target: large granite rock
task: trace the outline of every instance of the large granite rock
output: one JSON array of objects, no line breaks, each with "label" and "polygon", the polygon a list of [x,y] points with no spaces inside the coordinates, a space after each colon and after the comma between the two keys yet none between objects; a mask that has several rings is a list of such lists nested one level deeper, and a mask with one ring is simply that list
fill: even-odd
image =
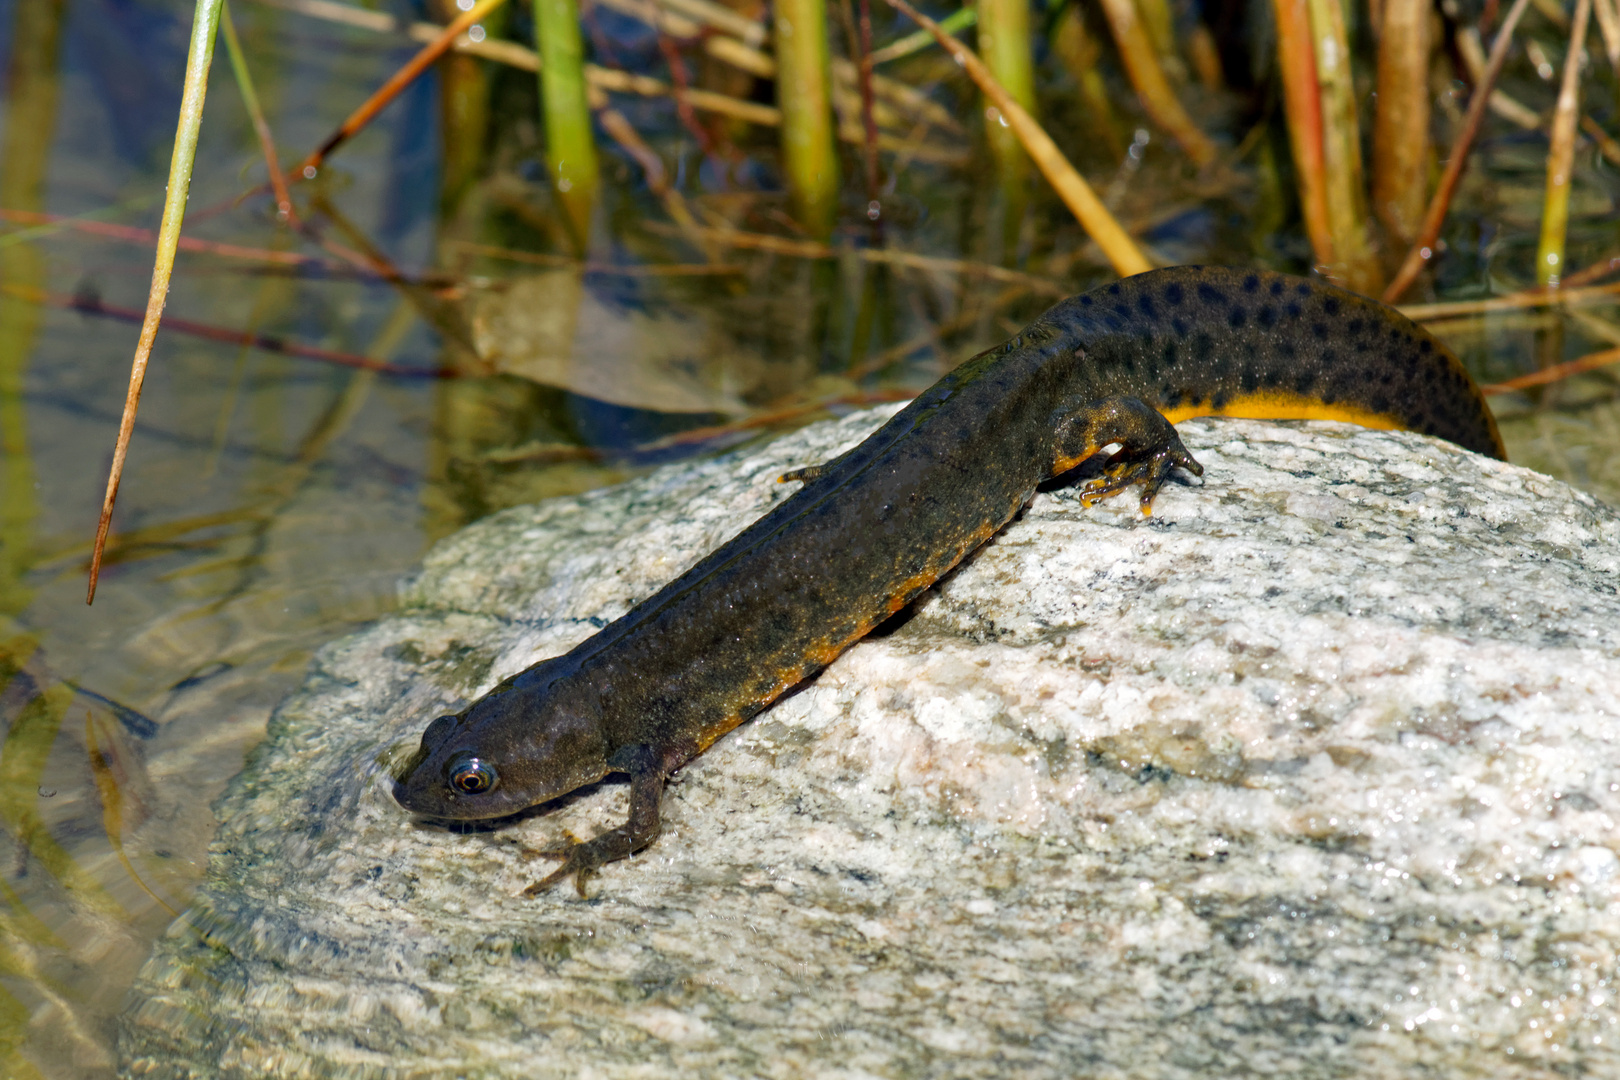
[{"label": "large granite rock", "polygon": [[601,872],[586,903],[566,888],[534,900],[519,893],[551,866],[529,851],[621,820],[625,786],[610,782],[522,820],[459,833],[411,820],[393,803],[379,757],[500,677],[578,641],[782,498],[781,470],[827,457],[875,428],[887,411],[858,414],[716,462],[666,469],[616,488],[501,513],[444,542],[429,556],[401,614],[327,648],[225,799],[207,886],[146,967],[122,1024],[125,1070],[136,1077],[543,1077],[554,1076],[1101,1077],[1620,1076],[1620,596],[1620,515],[1549,479],[1407,434],[1211,420],[1181,426],[1206,481],[1167,487],[1148,521],[1124,498],[1087,511],[1070,489],[1047,492],[897,628],[853,648],[810,685],[719,742],[669,789],[664,836],[644,855]]}]

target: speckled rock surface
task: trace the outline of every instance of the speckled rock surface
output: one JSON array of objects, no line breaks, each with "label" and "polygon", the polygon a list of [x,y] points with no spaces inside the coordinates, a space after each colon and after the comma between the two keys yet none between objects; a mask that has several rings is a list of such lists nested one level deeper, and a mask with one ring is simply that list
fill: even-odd
[{"label": "speckled rock surface", "polygon": [[1620,1075],[1620,515],[1549,479],[1417,437],[1324,425],[1194,422],[1180,430],[1208,471],[1202,486],[1171,484],[1146,522],[1123,499],[1086,511],[1071,490],[1048,492],[892,632],[857,645],[810,685],[722,740],[670,787],[664,836],[641,857],[605,869],[585,903],[565,889],[532,901],[518,893],[551,865],[525,852],[618,822],[626,788],[610,782],[522,820],[464,834],[409,820],[392,801],[377,757],[446,707],[589,634],[788,493],[774,476],[850,445],[886,415],[864,412],[720,461],[668,469],[617,488],[502,513],[448,540],[430,555],[402,614],[327,648],[225,800],[207,887],[147,965],[123,1021],[125,1071],[157,1077],[340,1076],[1213,1077],[1218,1075],[1519,1077]]}]

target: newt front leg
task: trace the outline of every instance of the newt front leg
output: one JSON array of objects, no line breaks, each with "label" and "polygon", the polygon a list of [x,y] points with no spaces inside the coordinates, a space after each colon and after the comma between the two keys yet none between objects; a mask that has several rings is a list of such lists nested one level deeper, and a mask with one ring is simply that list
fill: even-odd
[{"label": "newt front leg", "polygon": [[652,843],[661,832],[660,807],[667,774],[657,754],[644,747],[624,756],[632,761],[612,763],[631,773],[630,806],[626,823],[584,842],[572,841],[562,846],[538,852],[541,856],[563,859],[562,864],[549,875],[525,889],[523,895],[533,897],[545,892],[570,875],[574,875],[576,890],[582,899],[586,896],[585,883],[588,875],[606,864],[623,859]]},{"label": "newt front leg", "polygon": [[1139,504],[1145,517],[1151,513],[1151,503],[1174,467],[1180,467],[1200,477],[1204,470],[1186,449],[1170,422],[1157,410],[1135,397],[1114,397],[1091,401],[1065,413],[1056,425],[1057,433],[1053,475],[1068,471],[1112,443],[1121,446],[1103,465],[1103,475],[1086,482],[1081,488],[1082,504],[1089,506],[1137,484],[1143,485]]}]

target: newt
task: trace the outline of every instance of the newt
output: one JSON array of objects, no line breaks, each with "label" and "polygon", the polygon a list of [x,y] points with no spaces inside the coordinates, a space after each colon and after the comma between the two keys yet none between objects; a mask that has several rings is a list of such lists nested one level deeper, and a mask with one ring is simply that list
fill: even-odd
[{"label": "newt", "polygon": [[787,473],[803,487],[725,544],[570,652],[535,663],[455,714],[435,718],[395,775],[394,796],[405,809],[437,819],[483,819],[512,815],[618,773],[630,778],[628,819],[610,831],[539,854],[561,859],[560,867],[526,891],[533,896],[572,875],[582,897],[588,873],[650,845],[658,834],[665,779],[724,735],[824,667],[991,538],[1031,499],[1038,485],[1115,444],[1099,475],[1080,489],[1086,506],[1137,485],[1143,514],[1174,469],[1203,474],[1171,425],[1193,416],[1331,419],[1434,435],[1481,454],[1505,460],[1505,449],[1483,397],[1457,358],[1439,340],[1388,306],[1333,286],[1269,272],[1183,266],[1143,273],[1059,302],[1007,342],[961,363],[855,448],[830,461]]}]

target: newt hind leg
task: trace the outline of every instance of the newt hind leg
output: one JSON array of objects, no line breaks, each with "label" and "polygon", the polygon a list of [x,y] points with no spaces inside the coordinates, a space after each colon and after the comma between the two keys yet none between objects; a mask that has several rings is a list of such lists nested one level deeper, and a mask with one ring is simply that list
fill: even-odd
[{"label": "newt hind leg", "polygon": [[1089,506],[1135,485],[1141,485],[1140,506],[1144,516],[1151,514],[1152,501],[1175,466],[1202,477],[1203,468],[1185,448],[1170,422],[1159,412],[1134,396],[1092,400],[1066,412],[1055,427],[1058,433],[1054,457],[1054,474],[1069,470],[1111,443],[1121,445],[1104,463],[1102,475],[1087,482],[1080,488],[1083,505]]}]

